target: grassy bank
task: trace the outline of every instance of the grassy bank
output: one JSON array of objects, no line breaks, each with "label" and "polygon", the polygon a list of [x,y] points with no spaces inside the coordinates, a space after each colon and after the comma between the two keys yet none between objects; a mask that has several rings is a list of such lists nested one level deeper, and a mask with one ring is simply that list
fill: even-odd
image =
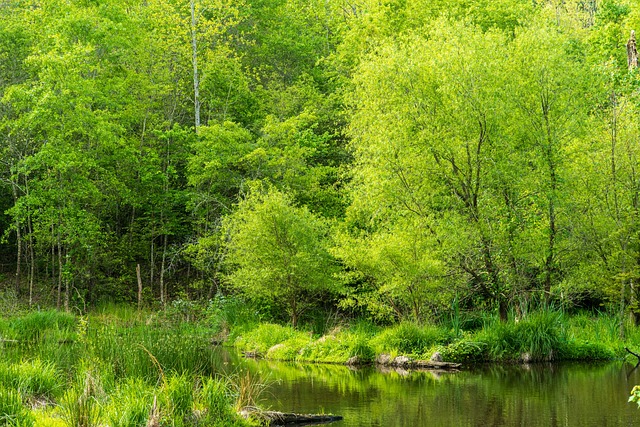
[{"label": "grassy bank", "polygon": [[640,348],[640,329],[626,324],[626,338],[619,339],[619,320],[616,316],[586,314],[569,316],[558,311],[548,309],[534,312],[519,320],[512,319],[504,323],[490,315],[471,323],[466,327],[455,327],[450,324],[426,325],[403,323],[394,326],[382,327],[363,322],[347,323],[335,326],[321,334],[270,323],[239,325],[232,332],[229,343],[241,352],[254,352],[266,358],[290,361],[336,363],[344,363],[352,357],[357,355],[361,363],[374,362],[382,353],[393,357],[404,355],[416,359],[428,359],[436,352],[440,353],[444,361],[467,363],[496,362],[505,363],[548,361],[583,361],[610,360],[627,356],[624,347]]},{"label": "grassy bank", "polygon": [[119,307],[82,316],[54,311],[33,312],[0,319],[0,426],[77,427],[106,426],[118,427],[151,426],[243,426],[250,424],[237,415],[236,409],[244,407],[242,382],[214,376],[216,370],[210,344],[211,330],[162,314],[138,312]]},{"label": "grassy bank", "polygon": [[273,323],[259,322],[260,316],[240,300],[220,299],[203,305],[179,300],[160,312],[140,312],[123,306],[109,307],[83,315],[50,311],[5,313],[0,319],[0,426],[86,427],[97,426],[129,427],[138,426],[244,426],[250,423],[237,415],[238,409],[255,404],[256,379],[244,376],[219,376],[223,370],[211,342],[223,339],[238,351],[253,352],[274,360],[343,364],[356,355],[360,363],[372,363],[383,353],[392,357],[405,355],[415,359],[428,359],[438,351],[445,361],[468,363],[577,360],[588,361],[626,357],[624,346],[640,350],[640,329],[627,323],[625,340],[619,337],[620,318],[604,314],[569,315],[550,309],[533,311],[519,319],[502,322],[490,315],[430,325],[409,323],[382,326],[363,321],[326,318],[297,329]]}]

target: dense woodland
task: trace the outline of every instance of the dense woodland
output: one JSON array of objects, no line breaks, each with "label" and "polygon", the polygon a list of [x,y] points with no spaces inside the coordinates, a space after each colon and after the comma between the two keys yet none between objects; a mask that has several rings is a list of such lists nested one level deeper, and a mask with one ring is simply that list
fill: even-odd
[{"label": "dense woodland", "polygon": [[640,313],[640,72],[627,60],[627,45],[632,29],[640,30],[640,4],[634,0],[535,1],[513,0],[9,0],[0,7],[0,208],[2,288],[33,304],[86,307],[106,300],[137,302],[139,281],[145,305],[237,295],[248,300],[264,315],[296,322],[315,311],[337,311],[384,321],[436,319],[453,310],[494,310],[505,318],[537,303],[555,304],[569,310],[582,308]]}]

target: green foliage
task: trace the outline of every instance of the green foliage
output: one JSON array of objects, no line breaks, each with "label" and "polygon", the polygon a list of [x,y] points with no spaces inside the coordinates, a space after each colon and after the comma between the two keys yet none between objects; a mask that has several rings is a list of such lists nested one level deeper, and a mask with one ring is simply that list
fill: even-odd
[{"label": "green foliage", "polygon": [[240,296],[232,295],[225,296],[219,292],[209,303],[207,310],[207,319],[213,329],[225,336],[231,332],[236,333],[241,333],[245,330],[249,330],[256,326],[259,320],[259,316],[255,308],[248,304],[246,300]]},{"label": "green foliage", "polygon": [[[64,344],[45,338],[35,342],[13,343],[2,347],[3,358],[0,368],[0,426],[32,425],[58,427],[65,425],[76,427],[105,425],[125,427],[145,426],[153,413],[166,425],[193,425],[238,426],[247,425],[233,410],[232,389],[226,382],[215,380],[210,377],[221,372],[210,344],[211,330],[199,328],[176,318],[170,324],[167,316],[108,307],[95,315],[91,314],[81,318],[77,326],[79,330],[76,341]],[[18,324],[24,324],[18,316],[10,321]],[[34,402],[42,402],[45,406],[30,407]],[[123,313],[123,318],[116,318],[117,313]],[[57,331],[54,324],[48,331]]]},{"label": "green foliage", "polygon": [[640,408],[640,386],[635,385],[631,391],[631,395],[628,400],[628,402],[632,402],[636,403]]},{"label": "green foliage", "polygon": [[98,400],[101,396],[103,392],[99,379],[94,373],[87,371],[84,375],[84,380],[71,389],[66,392],[61,403],[62,416],[66,423],[70,427],[94,427],[100,425],[101,413],[101,406]]},{"label": "green foliage", "polygon": [[190,378],[184,375],[173,375],[166,379],[163,390],[166,401],[166,408],[162,415],[168,420],[172,420],[181,426],[193,412],[193,390],[194,386]]},{"label": "green foliage", "polygon": [[360,363],[368,363],[373,361],[375,357],[375,352],[369,341],[370,337],[346,330],[334,333],[327,334],[312,342],[300,350],[297,360],[302,361],[333,363],[345,363],[352,357],[357,356]]},{"label": "green foliage", "polygon": [[[17,314],[20,300],[32,306],[85,309],[103,300],[137,301],[136,271],[139,266],[142,304],[168,308],[159,323],[208,318],[221,336],[288,316],[294,326],[315,319],[314,332],[328,334],[335,327],[322,320],[322,311],[353,317],[362,316],[386,324],[449,322],[457,336],[463,335],[466,313],[499,312],[502,321],[530,300],[552,299],[568,310],[620,306],[622,311],[638,312],[640,297],[639,195],[636,172],[640,166],[638,72],[628,68],[624,47],[631,29],[639,27],[640,12],[628,1],[581,2],[405,0],[343,2],[336,0],[169,1],[115,0],[108,2],[39,0],[35,9],[25,1],[10,1],[0,9],[0,255],[3,265],[1,310]],[[66,346],[82,340],[69,317],[47,312],[0,325],[3,338],[32,342],[49,359],[55,352],[60,365],[71,366],[80,357]],[[566,338],[548,322],[524,317],[525,326],[495,327],[493,357],[531,351],[542,358]],[[150,375],[154,368],[140,348],[121,358],[114,353],[119,344],[138,340],[139,331],[120,337],[107,330],[103,354],[110,352],[118,374],[135,370],[128,357]],[[195,350],[183,359],[140,338],[143,346],[169,367],[194,366]],[[397,352],[448,344],[449,340],[426,337],[388,345]],[[532,341],[519,344],[516,334],[528,333]],[[230,300],[206,305],[215,294]],[[612,335],[603,324],[596,334]]]},{"label": "green foliage", "polygon": [[562,350],[561,358],[567,360],[591,361],[604,360],[613,360],[618,356],[610,346],[600,342],[596,342],[573,340]]}]

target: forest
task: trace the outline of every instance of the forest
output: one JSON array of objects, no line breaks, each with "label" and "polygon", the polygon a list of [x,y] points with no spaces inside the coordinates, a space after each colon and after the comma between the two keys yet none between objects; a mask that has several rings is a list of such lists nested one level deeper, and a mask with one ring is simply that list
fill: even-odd
[{"label": "forest", "polygon": [[640,4],[633,0],[306,0],[8,0],[0,8],[0,288],[34,307],[87,308],[108,300],[160,308],[172,301],[204,301],[232,296],[246,301],[265,318],[297,325],[320,313],[339,313],[383,323],[434,321],[457,310],[493,312],[504,320],[539,305],[627,314],[640,323],[640,74],[627,52],[635,49],[634,29],[640,31]]}]

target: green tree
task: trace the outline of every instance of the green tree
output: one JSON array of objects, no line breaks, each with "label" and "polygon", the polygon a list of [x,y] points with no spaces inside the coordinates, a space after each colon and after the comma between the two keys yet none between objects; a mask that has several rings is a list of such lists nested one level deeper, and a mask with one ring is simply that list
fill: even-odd
[{"label": "green tree", "polygon": [[[506,40],[500,32],[484,33],[478,28],[440,19],[431,25],[427,34],[414,34],[386,41],[360,68],[356,78],[355,107],[351,128],[356,164],[354,169],[351,212],[347,215],[374,240],[378,232],[397,231],[408,226],[413,230],[424,230],[421,235],[430,235],[433,258],[440,260],[453,285],[467,287],[468,294],[488,303],[499,303],[501,314],[506,315],[507,287],[501,265],[499,238],[503,232],[504,222],[497,209],[500,198],[495,170],[508,170],[507,146],[503,132],[505,111],[499,108],[503,98],[501,87],[505,78]],[[426,276],[417,286],[431,287]],[[389,279],[383,276],[376,279],[383,282]],[[481,62],[470,58],[486,58]]]},{"label": "green tree", "polygon": [[225,221],[224,234],[227,238],[226,244],[227,250],[226,262],[230,272],[227,279],[230,284],[243,292],[250,298],[267,300],[286,310],[290,317],[292,325],[296,326],[302,313],[321,298],[337,290],[336,282],[333,276],[336,269],[335,263],[327,249],[327,238],[328,226],[326,222],[312,214],[305,207],[296,207],[290,197],[283,193],[274,189],[269,189],[263,192],[255,188],[239,205],[237,210]]}]

